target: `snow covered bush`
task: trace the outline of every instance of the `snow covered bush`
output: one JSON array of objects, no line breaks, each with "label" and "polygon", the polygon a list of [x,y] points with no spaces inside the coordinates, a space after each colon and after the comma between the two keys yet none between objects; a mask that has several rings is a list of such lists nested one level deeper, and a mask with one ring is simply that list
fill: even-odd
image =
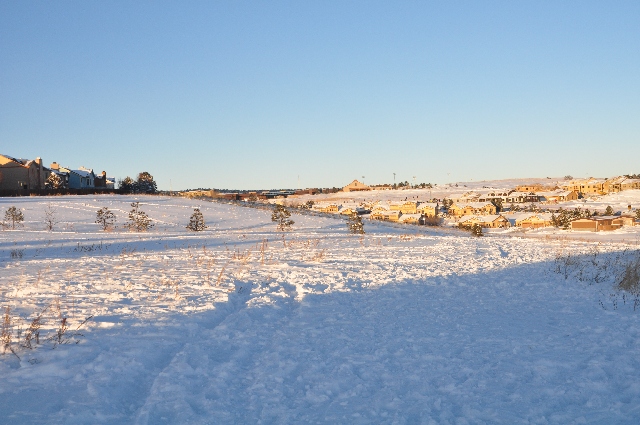
[{"label": "snow covered bush", "polygon": [[58,189],[62,188],[63,184],[62,180],[56,173],[52,172],[48,177],[45,182],[45,188],[48,189]]},{"label": "snow covered bush", "polygon": [[352,213],[348,218],[347,225],[348,229],[351,234],[365,234],[365,232],[363,224],[362,219],[357,213]]},{"label": "snow covered bush", "polygon": [[190,223],[185,227],[189,230],[197,232],[198,231],[204,231],[207,227],[205,223],[203,215],[199,208],[194,208],[194,211],[190,218]]},{"label": "snow covered bush", "polygon": [[139,202],[133,202],[131,205],[132,209],[129,213],[128,221],[125,227],[132,231],[141,232],[145,232],[149,230],[155,226],[152,221],[144,211],[140,210],[139,206]]}]

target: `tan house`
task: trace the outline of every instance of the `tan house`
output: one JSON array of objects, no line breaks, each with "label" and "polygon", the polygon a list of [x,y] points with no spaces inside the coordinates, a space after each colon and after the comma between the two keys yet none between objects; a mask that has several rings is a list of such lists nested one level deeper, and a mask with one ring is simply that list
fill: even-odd
[{"label": "tan house", "polygon": [[584,194],[592,194],[601,195],[606,193],[605,188],[606,180],[599,180],[594,178],[590,178],[585,180],[575,180],[562,186],[564,190],[569,191],[573,191]]},{"label": "tan house", "polygon": [[533,184],[521,185],[517,186],[515,190],[521,192],[528,192],[526,193],[533,192],[544,191],[545,187],[541,184],[535,183],[531,183]]},{"label": "tan house", "polygon": [[454,204],[450,206],[448,211],[450,215],[458,216],[473,215],[496,215],[496,207],[492,203],[488,202],[484,203],[480,202],[471,202],[473,203],[461,204]]},{"label": "tan house", "polygon": [[561,191],[546,192],[542,192],[537,194],[541,199],[541,200],[546,202],[553,203],[569,201],[573,201],[578,199],[578,193],[575,191],[565,191],[559,190]]},{"label": "tan house", "polygon": [[370,219],[375,220],[387,221],[398,222],[400,217],[401,213],[400,211],[392,211],[378,210],[370,214]]},{"label": "tan house", "polygon": [[437,215],[438,209],[438,204],[436,203],[418,203],[417,208],[417,213],[424,215],[428,217],[434,217]]},{"label": "tan house", "polygon": [[371,188],[363,183],[359,182],[358,180],[354,180],[349,184],[345,186],[342,190],[345,192],[362,191],[367,191],[371,190]]},{"label": "tan house", "polygon": [[318,203],[313,205],[313,210],[320,212],[327,213],[338,213],[340,208],[340,206],[335,203]]},{"label": "tan house", "polygon": [[550,227],[552,225],[551,214],[543,213],[535,213],[529,214],[516,221],[516,226],[526,229],[534,229],[546,227]]},{"label": "tan house", "polygon": [[458,224],[465,227],[470,227],[477,224],[484,228],[507,228],[511,226],[511,225],[508,219],[501,215],[466,215],[460,218]]},{"label": "tan house", "polygon": [[624,222],[622,218],[614,216],[596,216],[587,218],[578,219],[571,222],[571,229],[578,231],[589,231],[593,232],[604,231],[609,231],[616,230],[623,226]]},{"label": "tan house", "polygon": [[400,202],[391,202],[389,205],[389,209],[392,211],[399,211],[405,214],[417,214],[417,202],[413,201],[402,201]]},{"label": "tan house", "polygon": [[422,216],[423,215],[415,213],[417,214],[402,214],[399,219],[399,222],[407,224],[419,224],[419,223]]},{"label": "tan house", "polygon": [[338,213],[344,215],[361,214],[365,213],[365,209],[357,205],[350,204],[346,205],[344,204],[340,206]]},{"label": "tan house", "polygon": [[34,160],[19,159],[4,155],[0,155],[0,190],[35,190],[44,189],[44,185],[49,173],[47,169],[43,167],[42,159],[39,157]]}]

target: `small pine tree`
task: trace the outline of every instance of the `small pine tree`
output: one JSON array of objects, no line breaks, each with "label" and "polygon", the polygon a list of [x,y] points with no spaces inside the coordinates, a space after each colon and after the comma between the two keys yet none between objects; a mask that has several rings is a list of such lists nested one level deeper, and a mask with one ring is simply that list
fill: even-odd
[{"label": "small pine tree", "polygon": [[131,204],[132,209],[129,213],[128,223],[124,226],[132,231],[141,232],[145,232],[149,230],[155,226],[152,221],[145,212],[139,209],[139,202],[135,202]]},{"label": "small pine tree", "polygon": [[500,213],[501,212],[503,207],[502,200],[501,198],[494,198],[490,200],[492,201],[491,202],[496,208],[496,213]]},{"label": "small pine tree", "polygon": [[477,237],[481,237],[483,236],[483,232],[482,227],[478,224],[477,223],[470,226],[470,231],[472,235],[473,236]]},{"label": "small pine tree", "polygon": [[636,219],[639,220],[640,220],[640,209],[639,207],[636,211]]},{"label": "small pine tree", "polygon": [[116,216],[107,207],[103,207],[97,211],[95,223],[99,224],[104,232],[112,228],[115,224],[116,220]]},{"label": "small pine tree", "polygon": [[204,231],[207,227],[205,223],[203,215],[199,208],[194,208],[194,211],[190,218],[190,223],[185,227],[189,230],[194,231]]},{"label": "small pine tree", "polygon": [[605,210],[604,215],[605,215],[609,216],[614,214],[613,208],[611,206],[607,206],[607,208]]},{"label": "small pine tree", "polygon": [[351,234],[365,234],[365,232],[361,216],[356,213],[352,213],[348,218],[347,225],[348,229]]},{"label": "small pine tree", "polygon": [[271,218],[273,222],[277,223],[277,227],[279,231],[289,230],[294,223],[294,221],[290,219],[291,214],[286,207],[282,205],[276,204]]},{"label": "small pine tree", "polygon": [[16,225],[21,225],[24,220],[24,216],[22,212],[14,206],[13,207],[8,208],[5,213],[4,220],[12,224],[11,225],[12,229],[15,229]]}]

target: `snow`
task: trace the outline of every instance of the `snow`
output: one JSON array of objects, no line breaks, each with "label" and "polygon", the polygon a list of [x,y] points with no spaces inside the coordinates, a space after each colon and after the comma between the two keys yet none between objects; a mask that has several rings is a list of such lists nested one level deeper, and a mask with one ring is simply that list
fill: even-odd
[{"label": "snow", "polygon": [[[0,232],[0,307],[11,306],[14,319],[25,329],[33,315],[47,305],[57,305],[74,328],[90,315],[95,315],[64,345],[44,341],[33,351],[22,347],[0,357],[0,417],[11,423],[121,424],[196,423],[314,423],[537,424],[603,423],[636,424],[640,419],[640,312],[612,288],[624,264],[638,249],[637,243],[575,241],[565,238],[524,238],[496,232],[478,239],[460,231],[366,222],[364,238],[347,234],[345,218],[293,214],[294,230],[282,236],[270,219],[270,210],[168,197],[77,196],[73,197],[0,198],[0,215],[12,204],[24,210],[25,228]],[[97,209],[107,205],[123,225],[135,199],[157,225],[149,233],[101,232],[94,222]],[[184,229],[195,207],[200,208],[209,228],[195,234]],[[56,209],[60,221],[53,232],[44,231],[44,208],[49,204]],[[47,313],[43,333],[52,331],[60,317]]]}]

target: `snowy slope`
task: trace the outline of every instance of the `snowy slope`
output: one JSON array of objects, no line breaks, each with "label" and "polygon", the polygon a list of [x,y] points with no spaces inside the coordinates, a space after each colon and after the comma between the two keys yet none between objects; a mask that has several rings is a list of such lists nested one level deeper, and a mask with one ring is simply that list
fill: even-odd
[{"label": "snowy slope", "polygon": [[[52,305],[46,315],[43,334],[57,328],[60,317],[68,317],[73,327],[93,313],[94,317],[62,346],[45,341],[34,351],[14,345],[18,356],[8,353],[0,358],[0,418],[12,423],[204,423],[505,423],[637,423],[640,419],[640,315],[612,289],[617,275],[637,245],[494,237],[477,239],[455,231],[410,230],[367,224],[364,239],[348,235],[343,219],[294,215],[295,228],[282,239],[265,210],[163,197],[140,197],[141,207],[158,224],[150,233],[138,234],[118,230],[103,234],[93,222],[98,208],[108,205],[124,223],[131,196],[0,199],[0,214],[11,204],[24,209],[25,228],[0,233],[0,307],[11,306],[15,325],[25,328],[35,312]],[[195,235],[184,228],[194,207],[199,205],[210,228]],[[43,230],[44,207],[49,203],[56,209],[61,222],[53,233]]]}]

